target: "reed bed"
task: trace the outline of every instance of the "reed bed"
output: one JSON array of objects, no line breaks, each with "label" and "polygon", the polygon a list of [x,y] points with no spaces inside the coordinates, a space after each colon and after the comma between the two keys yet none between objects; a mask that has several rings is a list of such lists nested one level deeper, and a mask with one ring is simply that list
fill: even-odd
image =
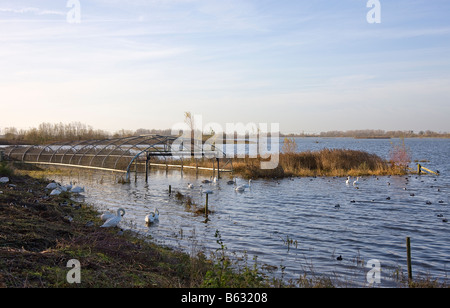
[{"label": "reed bed", "polygon": [[270,170],[261,170],[260,165],[261,159],[250,160],[250,159],[237,160],[233,163],[234,171],[246,177],[257,178],[279,178],[297,176],[356,176],[375,175],[404,174],[405,170],[394,166],[390,164],[377,155],[362,151],[339,149],[324,149],[319,151],[309,151],[298,153],[281,153],[279,159],[279,164],[277,168]]}]

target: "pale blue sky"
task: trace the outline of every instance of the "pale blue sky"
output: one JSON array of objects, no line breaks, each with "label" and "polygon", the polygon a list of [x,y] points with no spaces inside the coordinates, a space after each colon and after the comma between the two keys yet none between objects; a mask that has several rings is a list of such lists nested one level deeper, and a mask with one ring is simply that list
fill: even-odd
[{"label": "pale blue sky", "polygon": [[369,10],[366,0],[172,0],[81,0],[81,24],[67,23],[67,0],[0,0],[0,128],[10,127],[29,128],[43,122],[83,122],[96,128],[110,130],[146,128],[168,128],[182,120],[184,110],[203,115],[203,121],[220,123],[251,122],[280,123],[281,132],[316,132],[332,130],[366,129],[450,131],[450,0],[381,0],[381,24],[369,24],[365,18]]}]

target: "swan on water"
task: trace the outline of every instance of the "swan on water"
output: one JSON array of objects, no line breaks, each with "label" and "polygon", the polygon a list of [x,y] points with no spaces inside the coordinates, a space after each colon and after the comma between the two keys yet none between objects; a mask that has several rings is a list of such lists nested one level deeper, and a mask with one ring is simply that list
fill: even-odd
[{"label": "swan on water", "polygon": [[117,215],[115,215],[106,221],[101,227],[102,228],[110,228],[117,227],[117,226],[120,222],[122,218],[125,214],[125,210],[121,208],[117,210]]},{"label": "swan on water", "polygon": [[244,192],[246,188],[246,186],[244,185],[240,185],[239,187],[238,185],[235,189],[236,192]]},{"label": "swan on water", "polygon": [[353,186],[355,186],[359,185],[359,177],[356,178],[358,179],[353,182]]},{"label": "swan on water", "polygon": [[232,180],[227,181],[227,184],[230,185],[235,185],[236,183],[236,178],[235,178]]},{"label": "swan on water", "polygon": [[352,177],[348,176],[346,181],[346,185],[349,185],[350,183],[351,178]]},{"label": "swan on water", "polygon": [[212,183],[212,179],[211,181],[212,177],[210,177],[210,180],[206,180],[206,179],[201,182],[204,184],[208,184]]},{"label": "swan on water", "polygon": [[145,221],[147,224],[151,224],[155,222],[155,221],[159,221],[159,210],[157,209],[155,209],[155,211],[150,213],[150,214],[145,217]]}]

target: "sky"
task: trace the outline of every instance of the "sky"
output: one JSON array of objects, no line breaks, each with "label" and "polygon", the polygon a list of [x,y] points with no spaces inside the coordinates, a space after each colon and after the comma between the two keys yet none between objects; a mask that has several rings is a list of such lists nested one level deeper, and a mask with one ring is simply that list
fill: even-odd
[{"label": "sky", "polygon": [[[61,0],[0,0],[0,130],[10,126],[25,129],[38,126],[41,122],[58,123],[81,122],[99,129],[112,131],[143,128],[167,129],[182,121],[185,110],[202,116],[204,123],[213,122],[223,126],[227,123],[279,123],[282,133],[311,133],[334,130],[378,129],[450,132],[450,0],[380,0],[380,15],[374,13],[366,0]],[[379,18],[380,23],[369,23],[367,15]]]}]

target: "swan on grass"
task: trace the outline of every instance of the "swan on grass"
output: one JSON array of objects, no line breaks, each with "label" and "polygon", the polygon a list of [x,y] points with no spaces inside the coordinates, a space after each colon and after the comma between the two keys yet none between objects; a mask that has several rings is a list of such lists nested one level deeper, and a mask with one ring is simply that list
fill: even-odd
[{"label": "swan on grass", "polygon": [[106,221],[101,227],[102,228],[110,228],[117,227],[117,226],[120,222],[122,218],[125,214],[125,210],[121,208],[117,210],[117,215],[115,215],[107,220]]},{"label": "swan on grass", "polygon": [[157,209],[155,209],[155,211],[150,213],[150,214],[145,217],[145,221],[147,224],[151,224],[155,222],[155,221],[159,221],[159,210]]},{"label": "swan on grass", "polygon": [[59,188],[57,188],[53,190],[52,191],[50,194],[50,196],[56,196],[60,195],[63,191]]},{"label": "swan on grass", "polygon": [[84,192],[85,192],[85,188],[84,187],[80,187],[76,186],[78,187],[73,188],[71,191],[76,194],[78,194]]},{"label": "swan on grass", "polygon": [[56,189],[60,187],[60,184],[59,184],[55,182],[51,182],[53,183],[49,183],[46,187],[46,189],[52,190]]},{"label": "swan on grass", "polygon": [[123,214],[120,216],[124,216],[125,214],[125,210],[121,208],[119,208],[117,213],[119,214],[117,215],[110,213],[106,213],[100,216],[100,218],[102,221],[106,221],[119,215],[120,215],[121,212]]},{"label": "swan on grass", "polygon": [[69,191],[71,191],[73,187],[73,183],[71,181],[70,184],[68,184],[64,186],[63,186],[66,190],[67,191],[71,192]]}]

